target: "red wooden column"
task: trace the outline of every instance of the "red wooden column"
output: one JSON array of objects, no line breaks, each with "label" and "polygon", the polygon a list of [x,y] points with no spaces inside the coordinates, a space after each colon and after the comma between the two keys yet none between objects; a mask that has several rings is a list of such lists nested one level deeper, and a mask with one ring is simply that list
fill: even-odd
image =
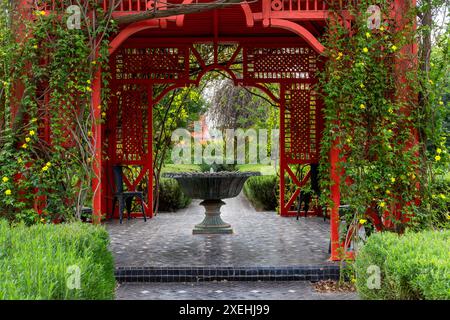
[{"label": "red wooden column", "polygon": [[[156,103],[154,100],[153,93],[154,86],[151,83],[148,90],[148,103],[149,109],[147,117],[148,129],[148,135],[149,133],[148,142],[148,165],[147,163],[148,169],[148,204],[146,210],[146,215],[153,219],[155,210],[154,203],[154,168],[153,163],[154,159],[153,152],[153,109]],[[142,170],[146,170],[145,165]]]},{"label": "red wooden column", "polygon": [[92,106],[93,118],[93,123],[92,127],[94,151],[93,167],[94,177],[92,182],[93,194],[93,222],[97,224],[101,222],[104,207],[102,187],[102,143],[103,139],[102,135],[101,114],[101,69],[99,68],[95,74],[95,77],[93,81]]},{"label": "red wooden column", "polygon": [[[17,80],[13,85],[12,91],[11,112],[11,125],[13,124],[19,110],[20,102],[25,91],[25,86],[21,80]],[[20,0],[17,4],[17,13],[12,14],[17,16],[11,19],[22,19],[22,21],[31,20],[31,12],[32,6],[30,0]],[[25,36],[25,24],[20,23],[16,31],[16,41],[19,43],[24,40]],[[29,71],[30,67],[28,63],[25,72]]]},{"label": "red wooden column", "polygon": [[339,140],[334,140],[330,153],[330,162],[331,170],[330,172],[332,184],[331,189],[331,199],[333,203],[331,208],[330,219],[330,228],[331,250],[331,255],[330,260],[335,261],[340,260],[339,249],[341,246],[339,236],[339,229],[340,219],[339,215],[340,197],[341,170],[338,168],[339,164],[340,151],[338,147]]},{"label": "red wooden column", "polygon": [[[400,110],[408,117],[411,113],[411,107],[413,107],[409,102],[412,98],[417,104],[418,100],[418,96],[414,97],[413,89],[408,85],[407,72],[411,70],[417,70],[418,66],[418,57],[417,59],[418,50],[417,43],[412,43],[405,46],[400,49],[400,56],[396,58],[394,71],[397,81],[396,98],[400,102],[404,103],[404,107]],[[396,24],[396,32],[403,32],[410,22],[408,19],[408,11],[416,6],[416,0],[394,0],[393,14]],[[419,145],[419,136],[418,131],[412,124],[409,128],[410,134],[410,138],[406,148],[409,149]],[[409,221],[411,217],[401,216],[401,211],[399,206],[396,206],[396,212],[394,212],[396,219],[405,223]],[[413,32],[416,27],[415,23],[410,31]],[[419,159],[419,153],[417,150],[416,155]],[[416,185],[419,190],[420,186],[418,182]],[[388,220],[388,224],[392,224],[392,221]]]}]

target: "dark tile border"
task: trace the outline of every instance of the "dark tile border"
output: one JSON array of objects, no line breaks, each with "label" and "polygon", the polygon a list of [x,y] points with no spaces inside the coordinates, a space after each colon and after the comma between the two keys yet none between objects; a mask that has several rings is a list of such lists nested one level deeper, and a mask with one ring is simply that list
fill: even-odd
[{"label": "dark tile border", "polygon": [[118,267],[114,273],[118,282],[191,282],[214,281],[308,281],[335,280],[339,280],[340,269],[339,265],[305,265],[301,266],[273,267],[172,267]]}]

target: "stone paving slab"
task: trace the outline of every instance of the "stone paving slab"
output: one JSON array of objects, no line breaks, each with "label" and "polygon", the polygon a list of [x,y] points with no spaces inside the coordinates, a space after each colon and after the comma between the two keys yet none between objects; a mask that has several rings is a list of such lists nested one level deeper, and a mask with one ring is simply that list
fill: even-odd
[{"label": "stone paving slab", "polygon": [[116,299],[121,300],[358,300],[357,294],[352,292],[344,293],[319,293],[315,291],[310,282],[302,281],[294,281],[292,282],[213,282],[191,283],[159,283],[137,284],[121,284],[116,291]]},{"label": "stone paving slab", "polygon": [[116,266],[121,267],[226,266],[242,267],[247,266],[290,266],[322,264],[327,264],[329,240],[329,222],[317,217],[302,218],[298,221],[294,218],[284,218],[279,216],[274,212],[256,212],[245,196],[241,195],[237,198],[224,200],[227,204],[222,209],[224,220],[232,225],[235,234],[229,235],[192,235],[192,228],[204,218],[203,209],[196,200],[187,208],[174,213],[161,213],[154,218],[145,222],[141,219],[126,221],[121,225],[116,221],[107,222],[106,226],[111,236],[111,249],[115,257]]}]

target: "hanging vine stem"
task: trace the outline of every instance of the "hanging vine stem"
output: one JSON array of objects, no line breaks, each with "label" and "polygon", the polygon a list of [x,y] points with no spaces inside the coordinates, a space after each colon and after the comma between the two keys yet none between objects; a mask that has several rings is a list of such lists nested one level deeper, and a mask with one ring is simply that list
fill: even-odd
[{"label": "hanging vine stem", "polygon": [[[413,45],[420,30],[414,31],[414,23],[418,8],[410,8],[403,18],[404,25],[397,25],[390,15],[392,9],[388,0],[379,3],[383,19],[380,29],[368,29],[366,11],[371,1],[351,3],[347,9],[355,19],[350,30],[343,20],[330,19],[325,41],[327,59],[324,69],[319,75],[325,104],[325,115],[326,123],[321,151],[321,179],[323,189],[327,191],[333,183],[330,179],[329,152],[337,140],[341,156],[338,171],[342,170],[341,189],[342,203],[349,204],[353,209],[351,220],[359,221],[371,232],[375,227],[372,217],[365,215],[370,207],[378,216],[384,229],[402,232],[407,227],[420,227],[424,221],[445,224],[445,213],[449,211],[445,204],[445,196],[430,198],[427,194],[436,192],[419,169],[426,163],[432,168],[431,172],[448,162],[448,155],[441,136],[446,134],[433,123],[427,122],[433,111],[441,112],[441,122],[443,109],[442,92],[437,92],[434,82],[421,74],[417,68],[417,64],[404,62],[417,60],[413,52],[409,53],[402,49]],[[415,143],[413,131],[421,127],[434,132],[433,137]],[[419,87],[425,96],[433,96],[427,111],[418,104],[417,97]],[[340,8],[335,8],[330,4],[331,17],[341,17]],[[420,145],[425,162],[416,161]],[[330,195],[328,190],[322,198],[323,203],[328,204]],[[431,149],[424,146],[433,144]],[[446,79],[440,75],[438,79]]]}]

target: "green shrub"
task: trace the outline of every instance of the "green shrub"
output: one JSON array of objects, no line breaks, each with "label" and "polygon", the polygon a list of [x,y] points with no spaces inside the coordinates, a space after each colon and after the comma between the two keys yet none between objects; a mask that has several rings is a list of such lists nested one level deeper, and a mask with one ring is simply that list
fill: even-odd
[{"label": "green shrub", "polygon": [[173,212],[186,207],[191,203],[191,199],[185,196],[178,183],[176,180],[168,178],[163,178],[160,180],[159,199],[159,211]]},{"label": "green shrub", "polygon": [[[103,227],[79,223],[56,225],[36,225],[29,227],[22,224],[11,228],[7,222],[3,220],[0,223],[0,300],[7,299],[24,299],[28,300],[43,299],[113,299],[115,289],[114,264],[112,255],[108,249],[109,237],[107,232]],[[79,267],[80,274],[80,289],[70,289],[67,283],[76,284],[70,280],[76,272],[71,266]]]},{"label": "green shrub", "polygon": [[277,194],[277,189],[278,185],[276,176],[256,176],[248,179],[244,186],[244,193],[251,203],[259,210],[274,210],[278,207]]},{"label": "green shrub", "polygon": [[[357,278],[356,284],[360,297],[364,299],[382,299],[386,300],[399,299],[450,299],[450,230],[442,231],[427,231],[416,233],[409,232],[400,236],[393,233],[378,233],[371,236],[356,257],[355,265]],[[373,271],[368,270],[369,266],[379,266],[381,273],[380,289],[370,289],[367,284],[370,276],[373,275]]]}]

